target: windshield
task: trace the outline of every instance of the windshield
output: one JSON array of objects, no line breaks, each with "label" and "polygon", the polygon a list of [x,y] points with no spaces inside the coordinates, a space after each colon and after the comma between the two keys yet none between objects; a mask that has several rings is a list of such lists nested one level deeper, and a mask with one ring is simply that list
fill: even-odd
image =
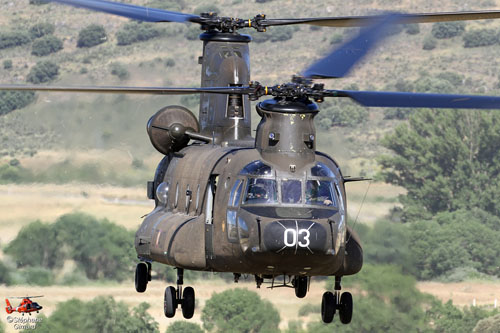
[{"label": "windshield", "polygon": [[272,179],[250,178],[248,180],[245,198],[244,201],[245,204],[262,204],[277,203],[277,190],[276,181]]},{"label": "windshield", "polygon": [[332,182],[325,180],[308,180],[306,183],[306,204],[310,205],[329,206],[336,206],[335,198],[333,193]]}]

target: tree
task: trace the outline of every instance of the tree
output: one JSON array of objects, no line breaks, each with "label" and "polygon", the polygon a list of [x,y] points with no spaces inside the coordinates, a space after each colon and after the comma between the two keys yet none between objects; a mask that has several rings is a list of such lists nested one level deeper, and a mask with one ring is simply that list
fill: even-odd
[{"label": "tree", "polygon": [[435,110],[424,109],[412,114],[409,119],[409,123],[398,126],[393,133],[385,137],[382,142],[383,146],[391,150],[393,155],[380,158],[383,179],[389,183],[404,187],[408,193],[399,198],[404,207],[404,219],[429,219],[438,212],[477,208],[495,215],[500,214],[500,202],[496,196],[500,189],[500,157],[497,153],[500,149],[500,114],[491,111],[455,110]]},{"label": "tree", "polygon": [[80,30],[78,37],[77,43],[77,47],[85,47],[89,48],[100,44],[106,42],[107,38],[106,32],[103,26],[94,24],[92,24]]},{"label": "tree", "polygon": [[166,333],[202,333],[204,332],[202,328],[198,324],[190,322],[184,321],[175,321],[175,322],[169,325],[166,331]]},{"label": "tree", "polygon": [[49,23],[39,23],[32,26],[29,31],[32,38],[34,39],[53,34],[55,30],[55,26],[53,24]]},{"label": "tree", "polygon": [[154,25],[146,23],[131,22],[125,25],[121,30],[116,33],[117,45],[131,45],[129,44],[145,41],[153,38],[158,37],[162,34],[162,31]]},{"label": "tree", "polygon": [[60,39],[53,35],[46,35],[34,41],[32,45],[32,55],[39,56],[45,56],[49,54],[57,52],[63,49],[63,44]]},{"label": "tree", "polygon": [[213,332],[275,332],[279,331],[280,316],[278,312],[270,302],[261,299],[257,293],[244,289],[232,289],[219,293],[215,293],[206,303],[202,313],[203,327],[207,330]]},{"label": "tree", "polygon": [[27,81],[35,84],[47,82],[54,80],[58,76],[59,72],[59,67],[56,63],[46,60],[48,61],[39,61],[36,65],[32,67],[27,77]]},{"label": "tree", "polygon": [[0,32],[0,49],[2,49],[9,48],[26,44],[32,41],[31,40],[29,33],[25,31],[11,31],[9,32]]},{"label": "tree", "polygon": [[476,333],[497,333],[499,332],[500,322],[500,314],[497,314],[497,315],[485,318],[479,321],[475,327],[474,328],[473,332]]},{"label": "tree", "polygon": [[23,108],[28,105],[35,100],[35,93],[31,91],[25,91],[27,92],[19,91],[0,91],[0,115],[6,114],[14,110]]},{"label": "tree", "polygon": [[438,22],[433,24],[432,29],[432,34],[435,38],[442,39],[446,39],[461,35],[465,30],[465,26],[466,26],[465,22],[459,21],[457,22]]},{"label": "tree", "polygon": [[488,46],[498,43],[498,32],[494,29],[478,29],[476,30],[472,30],[468,31],[463,35],[464,47],[467,48],[475,47]]}]

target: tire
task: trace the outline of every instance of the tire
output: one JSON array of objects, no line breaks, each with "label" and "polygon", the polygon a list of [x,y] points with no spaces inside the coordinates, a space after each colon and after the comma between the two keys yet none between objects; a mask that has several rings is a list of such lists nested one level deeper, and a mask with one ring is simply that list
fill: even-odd
[{"label": "tire", "polygon": [[146,263],[142,262],[137,264],[135,274],[135,288],[137,292],[141,293],[145,291],[147,287],[148,281],[148,267]]},{"label": "tire", "polygon": [[193,288],[191,287],[186,287],[183,292],[182,308],[182,312],[185,319],[189,319],[193,317],[194,312],[195,308],[195,293]]},{"label": "tire", "polygon": [[295,277],[295,293],[298,298],[303,298],[306,296],[308,287],[308,277],[304,276],[300,276],[302,277]]},{"label": "tire", "polygon": [[353,301],[351,293],[347,292],[343,292],[341,296],[340,301],[340,306],[339,313],[340,321],[344,324],[348,324],[351,322],[353,310]]},{"label": "tire", "polygon": [[324,323],[331,323],[333,320],[335,313],[336,308],[335,303],[335,297],[333,293],[331,292],[325,292],[322,297],[321,312],[322,319]]},{"label": "tire", "polygon": [[164,298],[164,313],[167,318],[171,318],[175,316],[175,314],[177,306],[176,291],[174,287],[170,286],[165,289]]}]

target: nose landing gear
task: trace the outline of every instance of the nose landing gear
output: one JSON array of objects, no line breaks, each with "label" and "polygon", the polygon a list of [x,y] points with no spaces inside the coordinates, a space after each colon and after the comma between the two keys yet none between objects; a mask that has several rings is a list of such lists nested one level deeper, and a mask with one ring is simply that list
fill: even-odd
[{"label": "nose landing gear", "polygon": [[166,317],[171,318],[175,315],[177,308],[180,304],[184,318],[189,319],[193,317],[195,306],[195,293],[193,287],[186,287],[183,291],[182,287],[183,283],[183,268],[177,268],[177,288],[170,286],[165,289],[164,298],[164,313]]},{"label": "nose landing gear", "polygon": [[333,293],[328,291],[323,294],[321,309],[321,313],[323,322],[327,323],[331,323],[337,310],[339,311],[339,315],[340,321],[344,324],[348,324],[351,322],[353,309],[353,302],[351,293],[347,292],[340,294],[341,286],[340,287],[341,277],[335,277],[335,292]]},{"label": "nose landing gear", "polygon": [[151,281],[151,263],[147,262],[141,262],[137,264],[135,274],[135,285],[136,291],[141,293],[145,291],[147,287],[148,282]]}]

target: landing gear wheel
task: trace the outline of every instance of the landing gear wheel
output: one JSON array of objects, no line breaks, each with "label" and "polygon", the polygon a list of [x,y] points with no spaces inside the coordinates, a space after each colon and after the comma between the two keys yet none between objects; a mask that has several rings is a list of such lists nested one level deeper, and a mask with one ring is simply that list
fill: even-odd
[{"label": "landing gear wheel", "polygon": [[334,294],[331,292],[325,292],[322,297],[321,312],[322,319],[324,323],[331,323],[333,320],[335,314],[336,308],[336,300]]},{"label": "landing gear wheel", "polygon": [[186,287],[183,292],[182,307],[182,312],[185,319],[189,319],[193,317],[194,312],[195,308],[195,293],[193,288],[191,287]]},{"label": "landing gear wheel", "polygon": [[176,290],[174,287],[170,286],[165,289],[164,298],[164,313],[166,317],[170,318],[174,317],[176,311],[177,305]]},{"label": "landing gear wheel", "polygon": [[303,298],[306,296],[308,287],[308,277],[306,276],[302,276],[298,277],[296,276],[294,280],[295,293],[298,298]]},{"label": "landing gear wheel", "polygon": [[137,264],[135,274],[135,288],[137,292],[141,293],[145,291],[148,283],[148,276],[149,278],[148,268],[147,264],[143,262]]},{"label": "landing gear wheel", "polygon": [[351,293],[347,292],[343,292],[340,299],[339,309],[339,313],[340,321],[344,324],[348,324],[351,322],[353,309],[353,301]]}]

